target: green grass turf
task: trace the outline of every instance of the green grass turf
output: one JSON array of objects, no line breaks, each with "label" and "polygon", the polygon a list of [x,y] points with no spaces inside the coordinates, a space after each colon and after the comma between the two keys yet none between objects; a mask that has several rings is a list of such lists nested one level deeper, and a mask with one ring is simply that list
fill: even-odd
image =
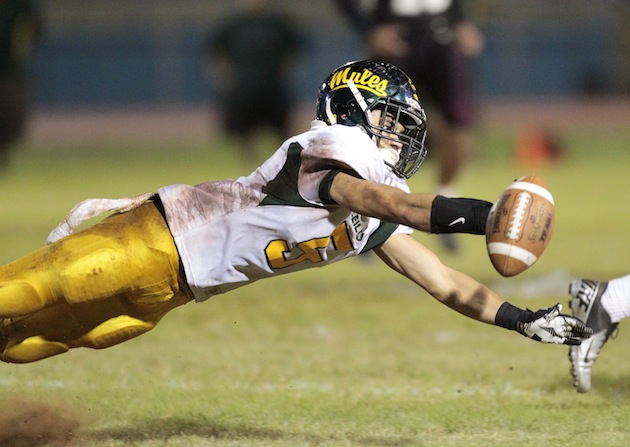
[{"label": "green grass turf", "polygon": [[[580,396],[572,390],[565,347],[541,345],[505,330],[471,321],[442,306],[370,257],[267,281],[173,311],[153,332],[105,351],[78,350],[31,365],[0,365],[0,446],[44,445],[42,439],[58,437],[49,445],[65,445],[64,432],[73,431],[75,446],[164,446],[500,446],[526,444],[578,446],[626,446],[630,438],[630,365],[623,322],[619,339],[607,345],[595,368],[592,392]],[[461,189],[466,195],[494,200],[505,186],[522,174],[537,173],[546,180],[557,202],[557,228],[547,252],[531,269],[515,278],[503,280],[492,270],[482,237],[462,237],[463,252],[456,256],[441,252],[435,236],[418,234],[417,238],[436,250],[444,261],[501,291],[512,303],[532,308],[567,301],[566,282],[575,277],[609,278],[627,273],[630,262],[630,207],[626,197],[630,134],[567,134],[567,157],[551,167],[521,167],[510,161],[511,135],[483,134],[477,156],[462,179]],[[2,214],[0,218],[0,261],[6,263],[42,245],[48,233],[75,203],[88,197],[118,197],[138,194],[174,182],[196,183],[209,179],[233,178],[249,170],[221,143],[153,147],[44,148],[22,147],[15,155],[12,166],[0,176]],[[411,183],[413,190],[432,189],[435,170],[430,160]]]}]

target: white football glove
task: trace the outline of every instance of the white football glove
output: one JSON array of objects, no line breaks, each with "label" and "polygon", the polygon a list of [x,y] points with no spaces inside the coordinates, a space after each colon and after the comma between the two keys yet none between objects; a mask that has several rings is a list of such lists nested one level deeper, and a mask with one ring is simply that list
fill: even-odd
[{"label": "white football glove", "polygon": [[550,308],[544,308],[532,313],[527,317],[527,321],[518,321],[517,326],[517,331],[523,335],[539,342],[572,345],[580,345],[582,340],[591,336],[593,332],[591,328],[587,327],[584,322],[574,317],[565,314],[561,314],[562,304],[557,304]]}]

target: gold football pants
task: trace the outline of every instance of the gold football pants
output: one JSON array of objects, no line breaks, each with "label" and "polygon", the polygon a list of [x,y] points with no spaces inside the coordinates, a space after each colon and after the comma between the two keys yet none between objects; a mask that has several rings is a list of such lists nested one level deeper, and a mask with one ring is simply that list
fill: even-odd
[{"label": "gold football pants", "polygon": [[0,267],[0,359],[5,362],[18,363],[32,362],[65,352],[74,347],[106,348],[140,335],[153,328],[167,312],[190,301],[192,297],[180,269],[179,256],[163,216],[152,202],[148,202],[128,212],[112,216],[91,227],[59,240],[10,264]]}]

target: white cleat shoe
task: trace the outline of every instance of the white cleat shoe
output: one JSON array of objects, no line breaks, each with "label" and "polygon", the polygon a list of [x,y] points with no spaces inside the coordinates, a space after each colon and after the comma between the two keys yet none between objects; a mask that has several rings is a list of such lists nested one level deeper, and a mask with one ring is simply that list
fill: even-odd
[{"label": "white cleat shoe", "polygon": [[573,316],[581,320],[588,326],[593,329],[593,334],[590,338],[583,340],[580,346],[571,346],[569,352],[569,359],[571,363],[571,373],[574,379],[574,385],[579,393],[587,393],[591,387],[591,375],[593,366],[602,348],[611,336],[617,327],[618,323],[612,323],[609,315],[601,304],[601,297],[607,287],[607,282],[601,282],[584,279],[580,279],[572,282],[569,287],[569,293],[571,297],[569,303]]}]

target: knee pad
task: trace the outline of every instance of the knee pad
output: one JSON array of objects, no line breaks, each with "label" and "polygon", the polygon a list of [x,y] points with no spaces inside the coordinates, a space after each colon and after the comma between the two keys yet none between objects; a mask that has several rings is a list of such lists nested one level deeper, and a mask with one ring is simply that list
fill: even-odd
[{"label": "knee pad", "polygon": [[126,315],[122,315],[110,319],[100,324],[79,338],[70,342],[70,347],[86,347],[94,349],[104,349],[134,338],[147,332],[155,327],[155,323],[145,321]]},{"label": "knee pad", "polygon": [[26,339],[16,344],[8,345],[1,354],[2,361],[9,363],[28,363],[43,359],[67,352],[70,348],[66,344],[58,342],[52,342],[38,336],[34,336]]}]

